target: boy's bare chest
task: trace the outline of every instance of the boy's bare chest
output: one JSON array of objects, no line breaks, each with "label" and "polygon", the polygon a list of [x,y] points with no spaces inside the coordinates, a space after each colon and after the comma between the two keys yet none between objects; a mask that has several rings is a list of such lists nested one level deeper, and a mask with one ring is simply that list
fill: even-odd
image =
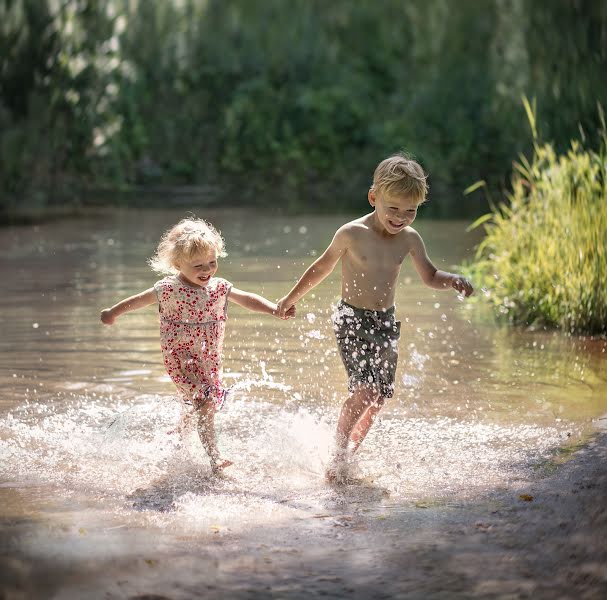
[{"label": "boy's bare chest", "polygon": [[366,269],[387,270],[399,270],[408,252],[408,248],[404,244],[390,243],[372,243],[361,245],[357,248],[350,249],[348,253],[352,266],[357,265],[362,268]]}]

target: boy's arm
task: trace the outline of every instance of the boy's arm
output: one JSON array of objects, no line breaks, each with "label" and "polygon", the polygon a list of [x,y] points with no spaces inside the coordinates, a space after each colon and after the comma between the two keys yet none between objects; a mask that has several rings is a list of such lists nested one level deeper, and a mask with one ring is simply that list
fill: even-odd
[{"label": "boy's arm", "polygon": [[281,315],[285,313],[289,310],[307,293],[313,288],[324,280],[333,270],[337,263],[344,254],[347,248],[347,232],[342,226],[336,233],[330,245],[320,257],[311,264],[288,294],[278,302],[278,311]]},{"label": "boy's arm", "polygon": [[100,320],[107,325],[112,325],[117,317],[124,313],[148,306],[157,302],[157,295],[153,287],[138,294],[125,299],[110,308],[107,308],[101,311]]},{"label": "boy's arm", "polygon": [[469,297],[473,292],[473,286],[467,279],[462,276],[437,269],[428,257],[424,243],[421,237],[416,231],[412,231],[411,238],[410,254],[415,268],[423,281],[428,286],[437,289],[443,289],[452,288]]},{"label": "boy's arm", "polygon": [[277,305],[262,297],[256,294],[243,291],[232,287],[227,299],[242,307],[252,311],[268,314],[285,319],[295,316],[295,308],[293,305],[292,310],[286,311],[284,315],[279,315]]}]

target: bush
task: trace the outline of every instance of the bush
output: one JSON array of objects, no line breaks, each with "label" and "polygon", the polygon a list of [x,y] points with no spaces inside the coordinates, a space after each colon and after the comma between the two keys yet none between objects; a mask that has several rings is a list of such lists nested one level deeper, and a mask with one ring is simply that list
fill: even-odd
[{"label": "bush", "polygon": [[[567,154],[558,156],[551,144],[535,143],[531,163],[523,157],[514,166],[512,190],[506,201],[472,226],[484,224],[487,235],[477,249],[476,262],[469,270],[477,283],[485,287],[487,295],[499,314],[513,323],[554,326],[574,333],[607,334],[607,137],[603,121],[599,152],[585,150],[581,142],[573,140]],[[531,122],[534,127],[534,116],[527,103]]]}]

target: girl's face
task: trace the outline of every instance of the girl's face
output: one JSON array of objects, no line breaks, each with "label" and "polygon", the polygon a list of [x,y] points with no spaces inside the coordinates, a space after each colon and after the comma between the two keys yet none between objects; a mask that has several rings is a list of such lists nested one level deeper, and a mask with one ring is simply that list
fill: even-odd
[{"label": "girl's face", "polygon": [[195,287],[204,287],[208,284],[210,279],[216,272],[218,267],[217,262],[217,253],[213,248],[206,252],[198,252],[187,259],[185,258],[176,263],[176,267],[179,269],[180,275],[186,282]]}]

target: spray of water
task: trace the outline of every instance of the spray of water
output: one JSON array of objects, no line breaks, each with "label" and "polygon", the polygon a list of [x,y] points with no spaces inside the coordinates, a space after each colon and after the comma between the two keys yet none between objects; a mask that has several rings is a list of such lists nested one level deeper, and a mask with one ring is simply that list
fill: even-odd
[{"label": "spray of water", "polygon": [[[147,394],[128,401],[108,393],[90,397],[79,389],[66,398],[51,398],[44,402],[27,402],[0,420],[0,453],[4,486],[47,485],[61,495],[88,499],[119,515],[142,518],[161,527],[216,528],[235,530],[301,517],[334,507],[340,495],[322,479],[330,458],[337,410],[302,405],[302,398],[288,386],[274,380],[261,363],[261,378],[244,377],[233,385],[231,401],[217,415],[221,452],[236,463],[221,476],[213,476],[194,427],[189,427],[181,434],[168,434],[180,420],[180,403],[170,397]],[[352,466],[352,474],[362,482],[362,494],[381,491],[382,501],[396,503],[414,502],[420,497],[467,498],[508,482],[530,468],[531,458],[545,457],[566,437],[564,427],[508,426],[442,418],[412,418],[396,409],[379,418]],[[427,356],[413,352],[411,360],[421,377]],[[269,389],[282,395],[284,403],[268,402],[264,397]]]}]

